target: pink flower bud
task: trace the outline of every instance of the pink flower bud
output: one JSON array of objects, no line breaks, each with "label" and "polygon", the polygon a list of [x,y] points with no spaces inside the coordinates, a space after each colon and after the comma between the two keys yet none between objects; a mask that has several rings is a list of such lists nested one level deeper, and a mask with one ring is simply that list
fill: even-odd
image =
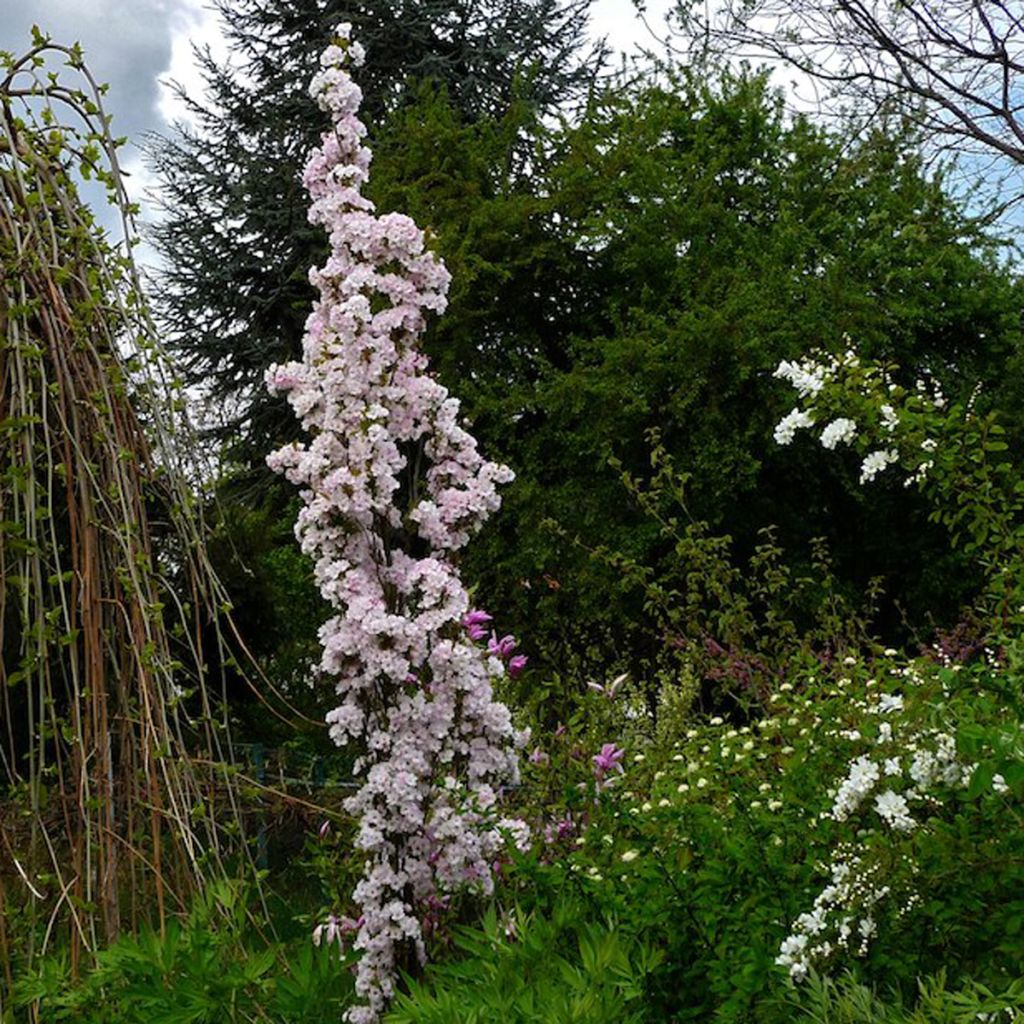
[{"label": "pink flower bud", "polygon": [[510,635],[507,635],[498,640],[492,632],[491,638],[488,643],[488,652],[504,660],[508,658],[512,653],[516,646],[515,638]]},{"label": "pink flower bud", "polygon": [[513,678],[517,677],[525,668],[528,661],[528,657],[524,655],[514,655],[508,662],[508,673]]}]

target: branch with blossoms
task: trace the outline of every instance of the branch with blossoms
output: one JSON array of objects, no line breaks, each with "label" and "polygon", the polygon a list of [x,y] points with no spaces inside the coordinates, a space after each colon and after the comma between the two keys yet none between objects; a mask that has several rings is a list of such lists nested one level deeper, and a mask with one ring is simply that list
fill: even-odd
[{"label": "branch with blossoms", "polygon": [[913,708],[914,690],[927,682],[913,665],[898,673],[907,682],[911,704],[909,709],[902,693],[881,693],[871,698],[862,728],[837,734],[858,744],[860,751],[847,765],[846,774],[831,789],[832,804],[821,820],[853,825],[847,838],[837,843],[827,866],[828,880],[807,910],[796,918],[775,959],[797,982],[806,978],[811,970],[821,970],[843,953],[864,957],[877,931],[879,915],[901,918],[923,902],[917,885],[913,838],[934,831],[945,803],[957,810],[961,794],[978,778],[977,794],[989,789],[998,796],[1009,792],[1005,780],[997,774],[988,781],[978,772],[979,764],[968,761],[958,751],[955,736],[945,728],[920,725],[922,700]]},{"label": "branch with blossoms", "polygon": [[939,384],[919,378],[911,388],[896,381],[896,367],[862,360],[851,349],[839,356],[816,353],[798,362],[782,361],[773,375],[790,383],[797,393],[798,404],[775,426],[774,439],[780,445],[790,445],[801,430],[817,434],[821,446],[829,451],[847,447],[861,454],[860,483],[869,483],[892,465],[905,471],[905,484],[924,483],[934,466],[939,440],[948,438],[951,428],[948,403]]},{"label": "branch with blossoms", "polygon": [[306,324],[302,360],[268,370],[269,390],[285,394],[311,440],[273,452],[267,464],[303,490],[296,532],[304,552],[313,558],[318,589],[337,613],[321,627],[321,675],[332,682],[341,702],[326,715],[333,741],[358,747],[359,790],[344,805],[359,822],[355,843],[365,866],[353,896],[359,912],[354,918],[331,918],[314,933],[315,941],[350,941],[359,955],[355,991],[363,1001],[345,1014],[352,1024],[377,1022],[393,996],[399,971],[425,959],[425,930],[458,891],[491,892],[494,864],[510,836],[521,845],[528,838],[524,822],[500,817],[498,792],[518,779],[519,752],[528,737],[514,729],[509,709],[494,698],[493,683],[526,667],[513,638],[490,633],[487,613],[471,609],[454,557],[501,503],[496,488],[514,477],[509,468],[483,459],[471,434],[459,423],[459,403],[430,374],[419,344],[428,312],[443,313],[450,276],[412,219],[398,213],[378,215],[361,190],[369,179],[370,151],[361,143],[366,131],[356,114],[362,97],[347,68],[363,63],[364,53],[343,24],[322,59],[309,91],[332,122],[307,164],[302,178],[312,200],[308,218],[328,233],[331,251],[326,263],[309,274],[320,295]]},{"label": "branch with blossoms", "polygon": [[990,597],[997,601],[1004,626],[1015,616],[1024,621],[1024,482],[1005,441],[1005,432],[994,413],[980,410],[981,389],[977,387],[965,403],[949,403],[937,382],[920,377],[911,385],[900,383],[898,367],[864,360],[848,349],[842,356],[814,353],[801,361],[781,362],[774,375],[789,382],[797,393],[797,404],[775,427],[774,438],[781,445],[790,445],[801,432],[816,436],[823,447],[830,450],[850,449],[860,455],[860,484],[867,484],[889,471],[902,474],[904,487],[917,486],[933,504],[932,520],[943,524],[950,532],[953,542],[978,559],[990,581]]}]

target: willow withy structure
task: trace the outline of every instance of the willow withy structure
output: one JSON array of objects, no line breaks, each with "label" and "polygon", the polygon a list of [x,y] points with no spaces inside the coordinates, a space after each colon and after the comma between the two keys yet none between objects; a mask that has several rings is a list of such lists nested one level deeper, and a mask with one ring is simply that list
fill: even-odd
[{"label": "willow withy structure", "polygon": [[[216,614],[224,599],[205,561],[191,439],[181,417],[182,404],[161,356],[131,256],[132,218],[98,89],[77,52],[37,36],[32,51],[0,68],[0,486],[0,974],[6,981],[55,944],[67,947],[72,965],[131,923],[148,919],[159,927],[203,874],[223,870],[224,847],[214,818],[233,820],[232,788],[196,765],[228,762],[227,733],[205,679],[206,647],[217,643]],[[123,223],[123,244],[109,243],[78,194],[82,178],[100,182]],[[81,89],[62,84],[66,75],[76,75]],[[65,65],[59,75],[47,69],[56,59]]]}]

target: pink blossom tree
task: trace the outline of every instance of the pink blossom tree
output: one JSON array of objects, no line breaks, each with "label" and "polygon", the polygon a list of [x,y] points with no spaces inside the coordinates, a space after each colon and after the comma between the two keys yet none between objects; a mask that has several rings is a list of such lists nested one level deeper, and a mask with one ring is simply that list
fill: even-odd
[{"label": "pink blossom tree", "polygon": [[353,894],[360,916],[327,932],[328,938],[352,929],[360,952],[355,988],[363,1003],[348,1010],[347,1020],[359,1024],[377,1020],[393,994],[398,967],[412,955],[424,960],[423,916],[457,890],[491,891],[493,862],[508,838],[523,842],[524,823],[499,817],[497,786],[517,780],[519,751],[527,738],[514,729],[510,711],[492,695],[493,681],[522,665],[506,642],[480,643],[483,613],[472,610],[453,558],[500,503],[496,487],[514,478],[508,468],[483,459],[471,434],[459,425],[459,401],[427,373],[427,359],[418,346],[427,313],[445,310],[449,275],[412,219],[400,214],[377,215],[361,191],[368,179],[371,154],[362,142],[366,130],[356,115],[362,95],[346,69],[362,64],[364,53],[342,24],[311,84],[311,94],[333,122],[303,172],[312,201],[308,219],[328,231],[331,250],[327,263],[309,274],[320,295],[306,324],[302,361],[271,368],[266,378],[271,391],[284,392],[311,439],[273,452],[267,464],[302,488],[303,505],[295,529],[304,551],[313,557],[320,592],[337,612],[321,629],[323,675],[333,680],[340,702],[327,716],[334,742],[358,745],[360,788],[344,805],[360,821],[355,845],[364,858],[364,873]]}]

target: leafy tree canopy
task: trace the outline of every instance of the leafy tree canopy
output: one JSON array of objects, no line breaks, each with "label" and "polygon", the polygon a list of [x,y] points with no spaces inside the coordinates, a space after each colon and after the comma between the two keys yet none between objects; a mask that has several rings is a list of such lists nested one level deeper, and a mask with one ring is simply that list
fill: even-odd
[{"label": "leafy tree canopy", "polygon": [[[826,535],[844,578],[861,583],[876,572],[886,574],[890,593],[918,616],[950,565],[942,536],[926,528],[912,496],[896,489],[867,497],[855,485],[855,466],[826,464],[773,444],[772,431],[788,398],[771,375],[777,364],[812,347],[856,349],[944,379],[951,394],[981,378],[997,388],[997,402],[1016,407],[1021,287],[999,263],[997,244],[980,232],[935,178],[925,176],[911,139],[875,136],[852,146],[802,119],[789,120],[762,76],[745,74],[710,83],[694,72],[605,92],[580,123],[554,137],[545,181],[533,187],[547,201],[545,252],[553,264],[533,270],[537,289],[548,297],[551,321],[569,325],[558,358],[547,359],[536,343],[529,349],[541,372],[519,376],[510,358],[502,366],[508,383],[481,412],[491,423],[484,439],[521,474],[508,497],[500,531],[483,540],[472,556],[491,601],[521,628],[564,637],[568,621],[591,637],[602,622],[615,634],[628,616],[609,592],[613,580],[568,555],[564,540],[541,526],[551,516],[590,546],[607,545],[654,564],[660,556],[655,531],[630,505],[609,457],[641,476],[649,463],[648,431],[655,427],[677,465],[691,475],[688,511],[749,550],[762,526],[777,522],[787,545]],[[504,294],[506,307],[529,302],[529,283],[520,280],[522,291]],[[934,612],[951,615],[965,592]],[[473,369],[472,380],[496,371]]]}]

